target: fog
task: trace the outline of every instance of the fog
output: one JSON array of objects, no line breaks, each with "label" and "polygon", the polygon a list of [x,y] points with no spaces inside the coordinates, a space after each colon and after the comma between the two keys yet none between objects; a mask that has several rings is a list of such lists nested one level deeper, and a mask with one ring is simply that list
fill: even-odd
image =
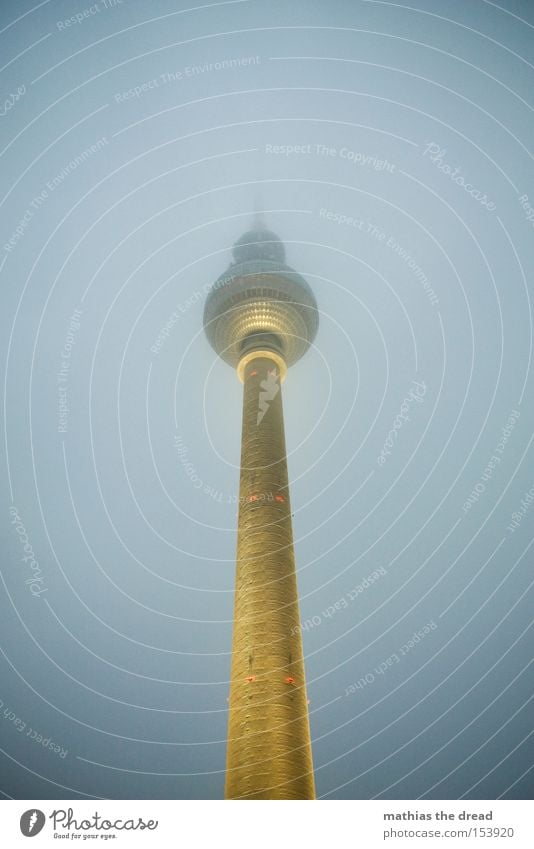
[{"label": "fog", "polygon": [[296,553],[317,795],[324,799],[528,799],[532,760],[532,518],[534,514],[532,328],[534,192],[532,154],[533,4],[433,0],[405,6],[377,0],[296,1],[237,0],[193,6],[182,1],[4,2],[0,9],[2,129],[1,355],[5,397],[2,448],[2,610],[0,728],[4,798],[218,799],[223,797],[231,641],[241,417],[241,384],[208,344],[201,324],[206,293],[231,262],[231,248],[258,211],[285,245],[288,264],[308,280],[318,302],[321,322],[314,346],[289,372],[283,391]]}]

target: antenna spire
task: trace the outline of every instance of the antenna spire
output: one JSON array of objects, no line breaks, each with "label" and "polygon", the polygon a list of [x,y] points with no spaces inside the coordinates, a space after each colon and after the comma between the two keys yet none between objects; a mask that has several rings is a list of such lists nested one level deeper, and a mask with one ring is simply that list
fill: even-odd
[{"label": "antenna spire", "polygon": [[254,210],[252,224],[254,230],[261,229],[266,229],[265,224],[265,220],[263,211],[261,208],[261,199],[258,193],[256,193],[254,201]]}]

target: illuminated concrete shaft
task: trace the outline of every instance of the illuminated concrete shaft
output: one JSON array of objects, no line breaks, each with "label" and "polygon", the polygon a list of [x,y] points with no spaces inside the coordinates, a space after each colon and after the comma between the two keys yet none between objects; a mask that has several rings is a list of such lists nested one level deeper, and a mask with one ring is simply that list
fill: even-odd
[{"label": "illuminated concrete shaft", "polygon": [[256,220],[256,228],[245,233],[233,246],[233,262],[212,287],[205,303],[204,324],[207,338],[218,355],[236,370],[244,385],[241,468],[232,666],[229,705],[229,734],[227,754],[226,797],[246,799],[314,799],[314,782],[298,603],[280,383],[288,369],[304,355],[312,343],[318,330],[318,307],[312,290],[304,278],[285,263],[285,247],[277,235],[267,230]]},{"label": "illuminated concrete shaft", "polygon": [[279,358],[265,351],[248,355],[242,373],[244,383],[241,466],[234,621],[227,758],[226,797],[256,799],[312,799],[315,794],[297,590],[280,381]]}]

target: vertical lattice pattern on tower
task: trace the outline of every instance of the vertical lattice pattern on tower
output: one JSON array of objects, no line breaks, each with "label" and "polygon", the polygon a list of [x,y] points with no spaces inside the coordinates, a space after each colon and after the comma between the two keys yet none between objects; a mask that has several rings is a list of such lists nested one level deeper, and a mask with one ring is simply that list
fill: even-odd
[{"label": "vertical lattice pattern on tower", "polygon": [[243,421],[235,599],[226,783],[226,798],[271,799],[311,799],[315,797],[313,770],[299,613],[287,469],[281,390],[275,363],[267,356],[259,355],[246,365],[244,379]]}]

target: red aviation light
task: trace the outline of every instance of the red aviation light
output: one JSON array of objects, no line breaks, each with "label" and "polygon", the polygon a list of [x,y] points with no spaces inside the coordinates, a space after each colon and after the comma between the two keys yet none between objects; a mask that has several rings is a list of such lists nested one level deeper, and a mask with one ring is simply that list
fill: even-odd
[{"label": "red aviation light", "polygon": [[257,374],[257,370],[252,370],[254,371],[249,372],[249,377],[256,376]]},{"label": "red aviation light", "polygon": [[289,676],[285,678],[285,683],[290,684],[291,684],[295,683],[295,679],[293,677]]},{"label": "red aviation light", "polygon": [[275,500],[278,502],[285,502],[285,497],[282,495],[275,495]]},{"label": "red aviation light", "polygon": [[247,682],[250,683],[256,680],[256,676],[254,676],[250,675],[252,676],[247,676],[246,679]]},{"label": "red aviation light", "polygon": [[248,501],[251,502],[259,500],[259,496],[255,494],[248,496]]}]

